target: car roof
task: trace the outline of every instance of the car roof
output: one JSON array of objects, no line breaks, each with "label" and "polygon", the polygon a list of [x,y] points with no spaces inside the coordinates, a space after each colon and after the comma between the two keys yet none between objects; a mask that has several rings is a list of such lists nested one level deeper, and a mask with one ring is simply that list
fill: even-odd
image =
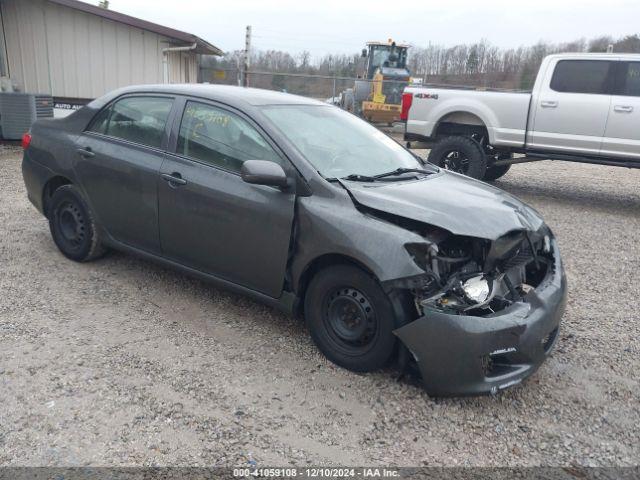
[{"label": "car roof", "polygon": [[326,103],[312,99],[296,95],[264,89],[234,86],[230,85],[192,84],[161,84],[157,85],[143,85],[127,87],[117,91],[117,95],[136,93],[163,93],[193,96],[229,104],[240,104],[256,106],[273,105],[326,105]]}]

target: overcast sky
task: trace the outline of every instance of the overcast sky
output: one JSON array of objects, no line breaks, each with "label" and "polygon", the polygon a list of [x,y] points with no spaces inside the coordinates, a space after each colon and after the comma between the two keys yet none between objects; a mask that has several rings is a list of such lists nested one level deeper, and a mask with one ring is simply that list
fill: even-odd
[{"label": "overcast sky", "polygon": [[226,51],[243,48],[245,25],[253,25],[254,47],[262,49],[278,49],[296,52],[307,50],[315,57],[328,53],[345,53],[358,52],[367,40],[384,40],[388,38],[421,46],[433,43],[447,46],[486,39],[493,44],[503,47],[529,45],[539,41],[562,42],[605,35],[617,37],[640,32],[640,0],[438,0],[319,0],[282,0],[278,1],[258,0],[110,0],[111,9],[195,34]]}]

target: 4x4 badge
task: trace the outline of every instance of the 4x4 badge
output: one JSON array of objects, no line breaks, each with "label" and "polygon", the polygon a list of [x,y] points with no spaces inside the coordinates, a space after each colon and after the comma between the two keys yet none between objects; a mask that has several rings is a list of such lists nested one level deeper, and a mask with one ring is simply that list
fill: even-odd
[{"label": "4x4 badge", "polygon": [[423,93],[418,93],[414,95],[415,98],[424,99],[432,99],[437,100],[439,97],[439,95],[437,94]]}]

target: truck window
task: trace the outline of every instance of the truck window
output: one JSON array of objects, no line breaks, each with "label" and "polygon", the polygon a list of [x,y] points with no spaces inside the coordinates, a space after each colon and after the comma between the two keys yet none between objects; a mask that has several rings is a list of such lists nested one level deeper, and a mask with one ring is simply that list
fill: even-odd
[{"label": "truck window", "polygon": [[636,96],[640,97],[640,62],[621,62],[616,91],[616,95],[631,96]]},{"label": "truck window", "polygon": [[550,85],[551,89],[558,92],[569,93],[596,94],[610,94],[612,74],[613,70],[614,62],[597,60],[562,60],[557,63]]}]

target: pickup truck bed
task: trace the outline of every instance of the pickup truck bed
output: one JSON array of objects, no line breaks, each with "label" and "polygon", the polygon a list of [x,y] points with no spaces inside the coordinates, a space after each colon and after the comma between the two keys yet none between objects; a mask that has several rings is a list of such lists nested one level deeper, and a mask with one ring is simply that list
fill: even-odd
[{"label": "pickup truck bed", "polygon": [[[407,134],[414,132],[423,137],[432,137],[436,128],[443,123],[485,126],[493,144],[517,147],[524,147],[531,93],[487,91],[479,90],[407,87],[404,93],[412,93],[414,98],[410,113],[410,118],[407,122]],[[425,91],[429,96],[423,97],[421,93]]]}]

